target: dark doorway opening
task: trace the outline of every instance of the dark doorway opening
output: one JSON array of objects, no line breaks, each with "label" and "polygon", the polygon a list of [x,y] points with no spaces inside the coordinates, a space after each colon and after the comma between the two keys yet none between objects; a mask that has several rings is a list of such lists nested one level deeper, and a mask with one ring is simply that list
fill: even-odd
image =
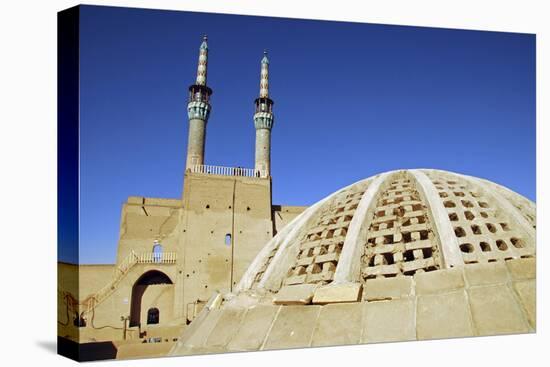
[{"label": "dark doorway opening", "polygon": [[151,308],[148,310],[147,317],[147,324],[158,324],[159,322],[159,312],[158,308]]}]

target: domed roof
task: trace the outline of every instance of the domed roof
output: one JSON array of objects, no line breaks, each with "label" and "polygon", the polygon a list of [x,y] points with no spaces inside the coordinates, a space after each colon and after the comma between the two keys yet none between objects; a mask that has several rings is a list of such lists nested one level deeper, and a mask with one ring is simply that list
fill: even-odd
[{"label": "domed roof", "polygon": [[535,203],[504,187],[486,180],[440,170],[415,169],[388,172],[359,181],[332,194],[305,210],[264,246],[232,293],[213,296],[171,351],[172,355],[363,343],[532,332],[535,328]]},{"label": "domed roof", "polygon": [[366,280],[371,278],[405,276],[468,264],[496,262],[510,259],[530,257],[535,255],[535,206],[531,201],[504,187],[489,181],[446,171],[418,169],[387,172],[355,183],[336,192],[310,207],[273,238],[258,255],[239,284],[239,290],[261,288],[277,291],[281,286],[299,284],[324,284]]}]

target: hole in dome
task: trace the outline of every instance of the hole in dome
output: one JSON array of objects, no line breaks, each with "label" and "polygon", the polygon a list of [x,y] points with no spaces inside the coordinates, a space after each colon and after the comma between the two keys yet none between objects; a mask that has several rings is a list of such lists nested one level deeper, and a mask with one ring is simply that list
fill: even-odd
[{"label": "hole in dome", "polygon": [[318,264],[314,264],[312,268],[312,269],[311,273],[313,274],[317,274],[321,272],[322,270],[321,266]]},{"label": "hole in dome", "polygon": [[464,237],[466,234],[463,228],[461,227],[456,227],[454,228],[455,234],[458,237]]},{"label": "hole in dome", "polygon": [[480,227],[477,225],[472,225],[471,228],[473,233],[477,235],[483,234],[482,233]]},{"label": "hole in dome", "polygon": [[442,198],[444,198],[448,197],[448,194],[445,192],[439,192],[439,196]]},{"label": "hole in dome", "polygon": [[470,208],[474,206],[472,202],[467,200],[461,200],[462,205],[465,207]]},{"label": "hole in dome", "polygon": [[508,246],[504,240],[497,240],[496,243],[498,249],[502,251],[506,251],[508,248]]},{"label": "hole in dome", "polygon": [[491,233],[495,233],[497,230],[496,226],[490,223],[486,223],[486,226]]},{"label": "hole in dome", "polygon": [[449,215],[449,219],[452,221],[458,221],[458,215],[455,213],[450,213]]},{"label": "hole in dome", "polygon": [[429,232],[427,230],[424,230],[420,231],[420,239],[423,240],[427,240],[429,235]]},{"label": "hole in dome", "polygon": [[473,220],[475,218],[474,214],[470,211],[465,211],[464,214],[466,218],[466,219],[471,220]]},{"label": "hole in dome", "polygon": [[484,218],[488,218],[488,213],[486,212],[480,212],[480,215]]},{"label": "hole in dome", "polygon": [[454,185],[458,183],[455,181],[447,181],[447,184],[452,185]]},{"label": "hole in dome", "polygon": [[466,195],[462,192],[454,192],[454,195],[458,197],[463,197]]},{"label": "hole in dome", "polygon": [[480,194],[476,192],[470,191],[470,195],[477,198],[481,196]]},{"label": "hole in dome", "polygon": [[393,255],[392,253],[384,253],[383,255],[385,260],[385,264],[389,265],[394,264],[394,260]]},{"label": "hole in dome", "polygon": [[411,261],[415,260],[414,255],[412,250],[408,250],[403,253],[404,262],[405,261]]},{"label": "hole in dome", "polygon": [[480,247],[483,252],[490,252],[491,250],[491,246],[486,242],[480,242]]},{"label": "hole in dome", "polygon": [[465,253],[470,253],[474,252],[474,248],[472,244],[468,243],[465,243],[460,245],[460,250]]},{"label": "hole in dome", "polygon": [[489,206],[487,202],[480,202],[482,201],[478,202],[479,206],[482,208],[488,208]]},{"label": "hole in dome", "polygon": [[456,207],[456,204],[452,201],[448,200],[444,202],[444,206],[447,208],[452,208]]},{"label": "hole in dome", "polygon": [[432,248],[423,248],[422,250],[423,256],[424,258],[428,258],[432,257],[433,253],[433,252]]},{"label": "hole in dome", "polygon": [[408,243],[412,241],[411,233],[410,232],[406,232],[402,234],[403,236],[403,241],[406,243]]},{"label": "hole in dome", "polygon": [[515,238],[511,238],[510,240],[513,246],[517,248],[523,248],[525,247],[525,243],[521,239]]},{"label": "hole in dome", "polygon": [[500,225],[503,231],[509,231],[510,229],[507,223],[500,223]]}]

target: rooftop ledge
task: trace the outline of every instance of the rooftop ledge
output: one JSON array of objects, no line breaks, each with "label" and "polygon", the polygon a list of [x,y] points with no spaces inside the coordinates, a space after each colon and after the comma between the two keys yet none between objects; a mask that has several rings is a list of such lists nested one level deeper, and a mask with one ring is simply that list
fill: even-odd
[{"label": "rooftop ledge", "polygon": [[234,167],[230,167],[207,165],[193,165],[186,170],[192,173],[208,174],[212,175],[229,176],[255,177],[260,178],[266,178],[269,176],[265,170],[257,170],[252,168]]}]

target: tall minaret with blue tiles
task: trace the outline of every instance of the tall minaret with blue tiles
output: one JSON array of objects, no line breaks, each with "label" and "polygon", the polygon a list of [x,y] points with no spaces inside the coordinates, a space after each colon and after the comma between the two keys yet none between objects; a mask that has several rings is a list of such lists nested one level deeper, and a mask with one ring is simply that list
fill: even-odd
[{"label": "tall minaret with blue tiles", "polygon": [[206,131],[206,126],[211,109],[210,98],[212,91],[207,85],[207,74],[208,52],[207,36],[204,36],[202,44],[200,46],[196,82],[189,87],[188,114],[189,123],[188,146],[186,164],[186,168],[188,171],[191,167],[204,164],[204,158]]},{"label": "tall minaret with blue tiles", "polygon": [[255,168],[256,176],[265,177],[270,177],[271,173],[271,130],[274,122],[273,107],[274,102],[269,97],[269,59],[265,50],[264,55],[261,61],[260,84],[260,88],[259,97],[255,99],[255,108],[254,121],[256,132],[255,155]]}]

